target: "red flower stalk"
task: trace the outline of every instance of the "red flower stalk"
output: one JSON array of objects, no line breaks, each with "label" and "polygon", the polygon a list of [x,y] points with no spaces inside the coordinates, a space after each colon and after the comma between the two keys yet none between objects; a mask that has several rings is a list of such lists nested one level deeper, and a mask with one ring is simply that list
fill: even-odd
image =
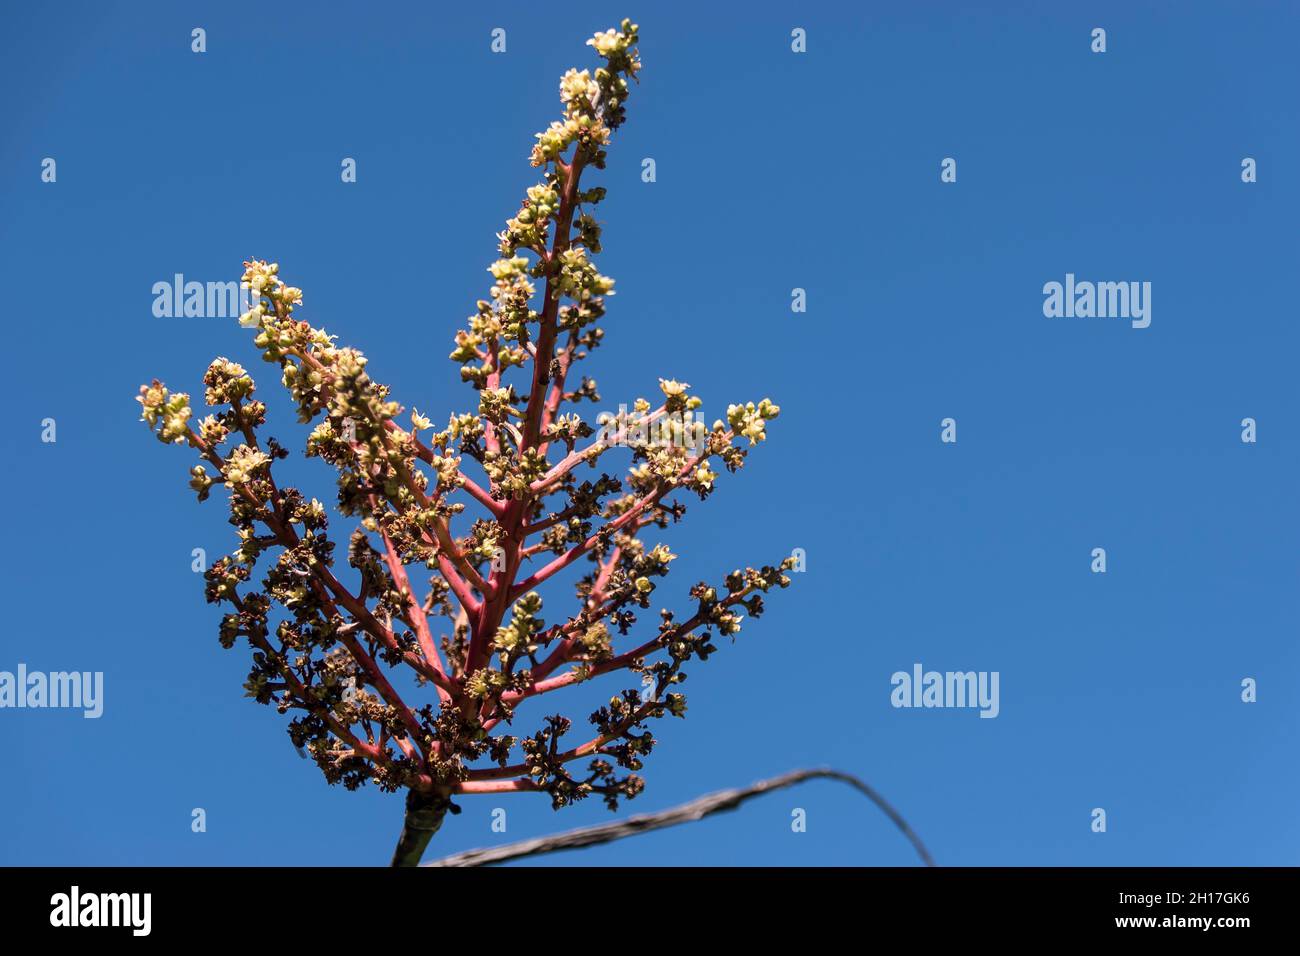
[{"label": "red flower stalk", "polygon": [[[490,301],[479,301],[451,355],[477,394],[477,409],[451,417],[440,432],[417,411],[399,425],[403,410],[368,373],[366,357],[295,315],[303,292],[280,281],[278,265],[252,259],[243,275],[257,302],[243,317],[266,361],[277,364],[303,424],[314,424],[304,451],[338,470],[337,513],[355,524],[340,573],[324,504],[274,480],[273,464],[290,453],[273,438],[259,439],[267,410],[242,366],[219,357],[204,375],[206,404],[218,410],[192,426],[189,395],[170,392],[157,380],[139,390],[144,419],[164,442],[187,444],[200,454],[190,484],[202,502],[218,480],[225,484],[240,546],[205,571],[207,600],[230,605],[219,626],[224,647],[244,637],[254,652],[247,693],[292,717],[288,728],[293,744],[308,751],[330,783],[407,791],[406,822],[393,863],[414,865],[459,793],[546,792],[556,809],[596,793],[612,808],[643,789],[636,772],[654,745],[648,721],[685,712],[683,664],[713,653],[713,632],[729,636],[762,611],[762,591],[789,585],[789,563],[728,573],[719,588],[700,582],[690,589],[691,610],[681,617],[665,609],[650,634],[638,622],[675,556],[664,543],[648,545],[640,534],[680,520],[686,510],[674,493],[708,497],[718,476],[709,466],[716,459],[734,473],[746,459],[740,439],[756,444],[780,409],[768,401],[729,406],[726,419],[707,427],[693,415],[701,403],[683,383],[660,379],[661,403],[637,399],[630,410],[589,423],[564,407],[600,399],[593,380],[571,381],[572,368],[602,342],[598,322],[614,283],[593,266],[602,231],[591,213],[605,189],[579,186],[584,171],[604,168],[609,135],[623,123],[629,82],[639,71],[636,25],[626,22],[588,41],[607,62],[594,72],[570,70],[560,82],[565,116],[538,135],[531,162],[543,172],[501,234]],[[635,674],[641,685],[617,692],[590,715],[594,736],[569,744],[570,719],[554,713],[530,736],[506,734],[529,700],[619,670]],[[581,560],[589,569],[576,581],[577,610],[547,625],[539,588]],[[632,464],[623,476],[577,477],[616,447],[629,450]],[[422,594],[410,572],[421,567],[432,573]]]}]

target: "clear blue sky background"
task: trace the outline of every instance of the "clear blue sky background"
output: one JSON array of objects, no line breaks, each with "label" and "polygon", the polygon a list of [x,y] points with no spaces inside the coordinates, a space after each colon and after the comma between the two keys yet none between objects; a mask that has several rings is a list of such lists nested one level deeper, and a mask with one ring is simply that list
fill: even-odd
[{"label": "clear blue sky background", "polygon": [[[0,863],[385,863],[400,821],[399,797],[329,788],[290,745],[278,714],[241,698],[248,652],[221,650],[190,550],[228,551],[222,494],[200,507],[185,485],[189,453],[160,446],[138,422],[137,385],[155,376],[192,393],[214,354],[241,360],[275,400],[273,434],[302,447],[275,380],[234,320],[154,318],[151,285],[179,273],[199,281],[235,279],[245,257],[272,257],[306,294],[306,314],[369,354],[375,375],[436,420],[471,403],[447,355],[453,333],[488,287],[495,233],[534,177],[525,160],[532,136],[558,113],[558,75],[594,60],[584,39],[629,14],[642,25],[645,69],[609,158],[604,270],[618,279],[603,347],[589,365],[611,408],[673,376],[694,384],[712,418],[729,402],[771,395],[784,409],[766,444],[668,539],[681,558],[662,597],[735,566],[806,549],[807,571],[713,660],[690,670],[688,720],[659,722],[646,792],[626,812],[645,811],[796,767],[829,764],[867,777],[906,814],[942,864],[1295,864],[1298,860],[1296,583],[1300,551],[1296,353],[1298,11],[1293,4],[869,4],[684,4],[643,5],[98,3],[6,5],[0,30],[0,259],[6,294],[5,540],[0,668],[104,670],[107,713],[97,722],[63,711],[0,711]],[[699,824],[550,860],[596,864],[911,864],[916,857],[883,816],[842,786],[815,782]],[[449,852],[608,819],[597,801],[556,815],[543,797],[470,797],[437,840]],[[918,661],[930,669],[1000,671],[1002,715],[892,709],[889,675]],[[1065,276],[1153,283],[1153,324],[1043,317],[1041,286]],[[300,469],[305,490],[332,501],[328,470],[318,463]],[[602,694],[591,688],[551,699],[581,718]],[[939,421],[957,418],[959,443],[940,444]],[[1092,548],[1107,548],[1109,573],[1089,573]],[[1258,159],[1259,183],[1240,182],[1242,157]],[[340,183],[342,157],[357,158],[359,182]],[[940,160],[958,159],[958,183],[940,183]],[[1242,678],[1258,679],[1259,703],[1240,702]],[[1108,53],[1089,52],[1094,26],[1108,29]],[[1258,419],[1258,444],[1240,442],[1244,416]],[[808,30],[808,53],[790,52],[791,28]],[[1108,810],[1108,833],[1090,832],[1091,808]],[[492,28],[507,29],[508,53],[489,52]],[[207,28],[208,53],[190,53],[194,26]],[[808,313],[791,313],[791,288],[807,289]],[[39,182],[45,156],[57,159],[58,183]],[[208,833],[190,832],[193,807],[206,808]],[[57,444],[40,442],[43,418],[57,419]],[[656,159],[658,182],[640,182],[642,158]],[[508,809],[507,834],[489,829],[496,806]],[[807,810],[807,833],[790,832],[794,807]]]}]

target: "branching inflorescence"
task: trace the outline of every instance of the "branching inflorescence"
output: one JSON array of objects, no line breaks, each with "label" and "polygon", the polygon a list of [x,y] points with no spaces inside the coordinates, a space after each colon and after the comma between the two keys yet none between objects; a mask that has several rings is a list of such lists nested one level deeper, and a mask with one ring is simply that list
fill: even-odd
[{"label": "branching inflorescence", "polygon": [[[226,486],[239,547],[205,571],[207,601],[231,606],[219,625],[223,647],[245,637],[253,651],[247,694],[292,716],[288,729],[294,745],[309,752],[330,783],[408,791],[406,825],[394,863],[415,863],[457,794],[544,791],[558,808],[597,793],[612,807],[643,789],[636,772],[655,743],[647,721],[685,712],[683,664],[714,652],[713,634],[730,635],[762,611],[762,591],[787,586],[790,563],[732,572],[717,587],[701,582],[690,589],[690,614],[661,610],[653,633],[633,634],[675,555],[662,543],[647,545],[640,533],[678,521],[686,509],[673,492],[712,493],[717,461],[734,473],[780,409],[768,401],[733,406],[710,429],[693,419],[700,402],[683,383],[661,379],[658,406],[644,399],[593,426],[565,407],[599,400],[594,379],[572,380],[572,367],[602,342],[601,320],[613,283],[593,266],[602,231],[592,213],[606,190],[579,186],[584,170],[604,168],[609,135],[624,122],[629,85],[639,70],[637,26],[626,21],[588,41],[606,63],[594,72],[569,70],[559,84],[565,116],[536,137],[531,163],[543,172],[501,234],[490,295],[456,334],[452,357],[478,395],[477,409],[452,416],[442,431],[415,410],[402,425],[403,410],[368,373],[366,357],[295,315],[303,293],[280,280],[278,264],[249,260],[243,278],[257,302],[243,317],[266,361],[277,364],[303,424],[314,424],[304,451],[338,470],[337,512],[354,523],[342,573],[323,503],[275,480],[272,466],[290,453],[273,438],[258,437],[267,415],[250,376],[235,362],[219,357],[206,371],[204,401],[216,410],[193,425],[190,398],[155,381],[139,390],[144,419],[163,442],[189,445],[200,455],[189,482],[202,502],[218,481]],[[555,713],[528,737],[509,734],[524,702],[614,671],[632,672],[638,684],[613,696],[590,715],[595,735],[581,744],[567,744],[572,721]],[[547,624],[539,587],[581,560],[590,566],[577,582],[577,612]],[[596,467],[614,448],[630,448],[631,466],[620,479]],[[432,573],[423,596],[413,581],[417,568]],[[255,583],[255,567],[265,555],[263,578]]]}]

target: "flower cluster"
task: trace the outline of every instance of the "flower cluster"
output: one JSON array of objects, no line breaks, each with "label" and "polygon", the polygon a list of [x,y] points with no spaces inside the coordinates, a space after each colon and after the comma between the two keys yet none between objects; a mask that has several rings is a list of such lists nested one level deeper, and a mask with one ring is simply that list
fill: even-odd
[{"label": "flower cluster", "polygon": [[[713,635],[735,635],[744,619],[762,614],[762,593],[789,585],[790,563],[733,571],[716,587],[702,581],[689,588],[690,613],[660,609],[648,634],[642,618],[677,557],[665,542],[646,542],[642,532],[666,529],[687,511],[676,492],[710,495],[722,469],[735,472],[780,409],[767,400],[733,406],[709,429],[692,417],[701,402],[682,381],[659,379],[662,403],[637,398],[630,411],[594,429],[573,407],[598,398],[595,382],[572,371],[601,342],[604,302],[614,285],[592,262],[600,250],[600,229],[592,213],[605,191],[579,185],[588,167],[602,168],[610,134],[623,122],[629,85],[639,70],[636,26],[626,21],[589,41],[606,63],[594,71],[569,70],[560,82],[563,118],[538,135],[532,161],[543,173],[500,235],[491,289],[456,335],[451,357],[476,393],[470,410],[451,414],[444,429],[416,410],[406,412],[372,376],[366,357],[295,314],[303,293],[280,280],[278,264],[249,259],[242,279],[258,300],[241,318],[310,428],[305,451],[337,471],[335,510],[352,525],[340,552],[324,504],[276,480],[275,466],[289,451],[259,431],[267,415],[250,374],[228,358],[214,360],[203,379],[207,415],[194,427],[189,397],[155,381],[139,390],[144,419],[162,441],[189,445],[201,459],[189,475],[200,500],[224,482],[238,545],[205,573],[207,600],[229,606],[218,628],[223,647],[245,639],[253,651],[247,694],[287,715],[292,743],[309,753],[330,783],[408,791],[408,829],[397,860],[414,860],[457,794],[541,790],[559,807],[598,794],[612,807],[643,789],[638,773],[654,745],[650,721],[685,714],[684,665],[714,653]],[[572,720],[554,713],[531,735],[507,734],[535,699],[618,672],[631,673],[633,685],[607,694],[590,715],[594,737],[569,746]],[[576,609],[543,618],[543,594],[566,576],[577,591]],[[578,478],[615,449],[631,459],[622,467]],[[408,669],[420,694],[393,676]]]}]

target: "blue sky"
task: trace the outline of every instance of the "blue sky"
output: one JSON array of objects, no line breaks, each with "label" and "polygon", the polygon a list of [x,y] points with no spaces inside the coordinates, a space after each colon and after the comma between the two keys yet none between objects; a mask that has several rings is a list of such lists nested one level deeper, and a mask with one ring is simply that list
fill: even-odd
[{"label": "blue sky", "polygon": [[[291,747],[278,714],[241,698],[248,653],[221,650],[190,551],[224,554],[232,539],[219,496],[199,507],[185,484],[191,456],[148,437],[132,396],[152,376],[194,393],[216,354],[244,362],[270,396],[277,380],[233,319],[156,319],[151,286],[178,273],[199,281],[236,279],[243,258],[268,257],[307,295],[303,314],[368,354],[375,375],[436,420],[471,403],[447,355],[452,336],[487,288],[495,234],[534,178],[526,159],[532,135],[558,114],[557,77],[594,59],[584,39],[629,15],[641,25],[644,71],[599,183],[609,189],[602,270],[618,279],[603,346],[588,365],[610,406],[653,391],[659,375],[691,382],[712,418],[730,402],[771,396],[784,410],[749,463],[667,538],[680,558],[661,596],[803,547],[808,569],[713,659],[690,670],[688,720],[658,722],[645,793],[626,812],[646,811],[797,767],[828,764],[866,777],[906,815],[941,864],[1293,864],[1297,862],[1297,463],[1296,303],[1297,11],[1291,4],[815,4],[656,3],[636,6],[274,3],[251,12],[227,4],[93,3],[6,7],[0,38],[0,254],[7,293],[6,523],[0,669],[104,671],[105,714],[1,709],[0,862],[59,864],[385,863],[400,824],[399,797],[331,788]],[[557,864],[912,864],[907,842],[863,799],[834,783],[812,783],[700,823],[548,860]],[[430,856],[607,820],[597,801],[555,814],[542,796],[466,797]],[[925,668],[1000,672],[1000,714],[890,707],[891,673]],[[1152,283],[1152,324],[1044,317],[1042,286],[1065,278]],[[276,395],[270,432],[297,449],[305,437]],[[300,465],[303,490],[332,501],[328,471]],[[581,717],[601,695],[575,689],[554,704]],[[358,182],[340,182],[341,158],[357,159]],[[940,183],[942,158],[957,159],[957,183]],[[1241,182],[1242,157],[1257,159],[1258,183]],[[939,442],[943,418],[957,420],[957,444]],[[192,28],[207,29],[207,53],[190,52]],[[57,183],[40,182],[42,158],[57,160]],[[208,832],[190,832],[193,807],[207,810]],[[1107,29],[1107,52],[1090,52],[1092,28]],[[1242,418],[1258,421],[1258,442],[1241,442]],[[1240,701],[1244,677],[1258,680],[1258,702]],[[794,27],[807,30],[807,54],[790,51]],[[1089,571],[1095,547],[1107,549],[1107,573]],[[495,27],[508,31],[505,55],[488,48]],[[493,808],[508,810],[506,834],[490,830]],[[807,313],[790,311],[793,288],[807,290]],[[791,832],[792,809],[807,811],[807,833]],[[40,441],[44,418],[57,420],[57,443]],[[657,182],[641,182],[642,158],[655,158]],[[1090,830],[1095,807],[1107,810],[1107,833]]]}]

